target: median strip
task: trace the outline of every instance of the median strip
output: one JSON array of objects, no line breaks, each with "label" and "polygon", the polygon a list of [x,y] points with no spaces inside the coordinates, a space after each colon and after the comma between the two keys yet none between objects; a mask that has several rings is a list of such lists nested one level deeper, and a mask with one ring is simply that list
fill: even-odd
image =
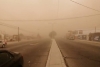
[{"label": "median strip", "polygon": [[66,67],[64,60],[60,51],[55,40],[53,38],[52,40],[52,44],[49,54],[47,62],[46,67]]}]

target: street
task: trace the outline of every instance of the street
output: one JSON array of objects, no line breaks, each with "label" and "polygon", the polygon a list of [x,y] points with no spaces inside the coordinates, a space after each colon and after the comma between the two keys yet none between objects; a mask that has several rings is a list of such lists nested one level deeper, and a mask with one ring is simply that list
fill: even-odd
[{"label": "street", "polygon": [[40,41],[29,41],[15,44],[8,45],[6,48],[0,48],[0,49],[4,49],[16,52],[20,52],[23,56],[24,58],[24,67],[34,67],[32,66],[37,67],[45,67],[48,55],[51,45],[50,43],[52,42],[48,39],[46,39],[48,40],[44,39]]},{"label": "street", "polygon": [[0,67],[100,67],[100,0],[0,0]]},{"label": "street", "polygon": [[[64,59],[66,67],[100,67],[100,55],[99,50],[100,52],[100,46],[98,45],[100,45],[99,41],[96,45],[96,42],[79,41],[75,40],[69,40],[61,38],[62,39],[55,39],[58,46],[58,47],[54,47],[52,46],[53,49],[55,49],[55,52],[57,48],[59,47],[59,48]],[[52,45],[52,43],[50,39],[40,39],[42,40],[37,40],[22,42],[13,44],[9,44],[6,48],[0,48],[0,49],[4,49],[16,52],[19,52],[23,55],[24,59],[24,67],[46,67],[47,62],[51,47],[54,43]],[[54,62],[55,63],[58,61]],[[61,65],[60,67],[62,67]]]},{"label": "street", "polygon": [[[98,46],[97,47],[96,43],[90,43],[83,41],[85,42],[80,42],[72,40],[58,39],[56,40],[59,47],[63,55],[65,62],[68,67],[100,67],[100,46]],[[98,44],[100,45],[100,43]]]}]

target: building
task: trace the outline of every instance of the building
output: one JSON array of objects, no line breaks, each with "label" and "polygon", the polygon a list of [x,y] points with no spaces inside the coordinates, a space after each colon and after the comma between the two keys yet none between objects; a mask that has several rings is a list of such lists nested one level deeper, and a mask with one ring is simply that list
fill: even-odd
[{"label": "building", "polygon": [[[90,40],[90,41],[95,40],[96,38],[99,38],[99,35],[100,35],[100,30],[97,30],[95,31],[95,30],[77,30],[75,31],[76,33],[75,34],[76,39],[82,39],[82,40]],[[94,39],[95,38],[95,39]]]},{"label": "building", "polygon": [[97,33],[90,33],[89,36],[89,40],[92,41],[100,41],[100,32],[95,32]]}]

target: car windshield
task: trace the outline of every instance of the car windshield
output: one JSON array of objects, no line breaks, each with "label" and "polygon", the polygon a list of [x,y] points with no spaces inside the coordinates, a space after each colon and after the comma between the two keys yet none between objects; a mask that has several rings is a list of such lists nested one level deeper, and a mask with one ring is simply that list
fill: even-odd
[{"label": "car windshield", "polygon": [[[18,59],[15,58],[11,61],[15,60],[17,62],[14,64],[9,62],[8,64],[15,65],[17,65],[12,67],[14,67],[18,66],[29,67],[100,67],[100,0],[0,0],[0,41],[1,39],[0,44],[0,50],[6,50],[14,52],[14,56],[18,57],[16,58]],[[17,63],[20,62],[21,62],[21,64]],[[24,61],[22,60],[23,58],[24,60]]]}]

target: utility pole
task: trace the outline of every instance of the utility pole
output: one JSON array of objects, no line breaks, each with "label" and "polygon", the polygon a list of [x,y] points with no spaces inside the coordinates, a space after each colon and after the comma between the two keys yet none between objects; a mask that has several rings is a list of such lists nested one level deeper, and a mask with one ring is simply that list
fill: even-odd
[{"label": "utility pole", "polygon": [[95,34],[96,32],[96,26],[95,28]]},{"label": "utility pole", "polygon": [[38,31],[37,36],[38,39],[39,35],[39,26],[37,30]]},{"label": "utility pole", "polygon": [[38,29],[38,35],[39,33],[39,27]]},{"label": "utility pole", "polygon": [[54,31],[54,22],[52,22],[52,31]]},{"label": "utility pole", "polygon": [[19,41],[19,26],[18,28],[18,43]]},{"label": "utility pole", "polygon": [[53,32],[54,24],[54,23],[52,23],[52,30]]}]

